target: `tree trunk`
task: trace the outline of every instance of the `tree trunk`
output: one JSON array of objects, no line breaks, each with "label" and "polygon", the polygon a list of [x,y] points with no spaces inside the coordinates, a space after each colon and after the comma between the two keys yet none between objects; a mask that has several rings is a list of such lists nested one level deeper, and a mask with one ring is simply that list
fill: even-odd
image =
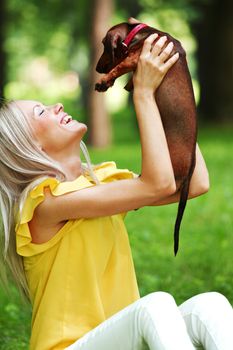
[{"label": "tree trunk", "polygon": [[112,138],[111,123],[106,109],[105,100],[105,94],[97,92],[94,89],[95,84],[100,77],[100,76],[95,70],[96,65],[99,58],[102,53],[103,48],[101,42],[107,31],[110,25],[110,21],[113,9],[113,0],[93,0],[93,12],[91,38],[91,62],[90,73],[89,96],[88,100],[89,122],[89,142],[92,146],[97,147],[104,147],[110,144]]},{"label": "tree trunk", "polygon": [[214,0],[210,2],[199,3],[198,8],[200,12],[199,20],[193,26],[198,42],[198,48],[197,53],[199,65],[199,77],[201,92],[199,109],[204,118],[210,121],[233,120],[233,19],[233,0]]},{"label": "tree trunk", "polygon": [[5,71],[6,69],[5,65],[6,61],[4,48],[5,30],[5,19],[6,15],[5,10],[5,0],[0,0],[0,97],[3,97],[4,95],[4,88],[6,77]]}]

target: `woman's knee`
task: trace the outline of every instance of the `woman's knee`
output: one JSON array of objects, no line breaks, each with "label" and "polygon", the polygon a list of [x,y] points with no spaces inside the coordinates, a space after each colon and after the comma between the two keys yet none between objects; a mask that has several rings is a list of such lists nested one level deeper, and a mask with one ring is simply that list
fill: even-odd
[{"label": "woman's knee", "polygon": [[210,292],[208,293],[204,293],[207,295],[203,295],[202,305],[203,303],[207,309],[208,309],[210,313],[215,313],[219,314],[220,313],[225,313],[223,312],[228,311],[232,312],[232,307],[227,298],[222,294],[218,292]]},{"label": "woman's knee", "polygon": [[166,292],[158,291],[160,292],[155,292],[151,293],[146,296],[141,298],[139,302],[139,305],[143,307],[157,309],[166,309],[171,306],[174,307],[174,306],[177,307],[177,306],[174,299],[172,295]]},{"label": "woman's knee", "polygon": [[231,306],[229,302],[225,296],[218,292],[209,292],[205,293],[199,294],[189,299],[185,302],[181,304],[179,308],[183,315],[188,314],[197,314],[195,315],[202,313],[209,314],[216,313],[217,309],[221,310],[222,308],[226,309],[227,308],[231,308]]},{"label": "woman's knee", "polygon": [[229,304],[229,303],[226,297],[222,294],[218,292],[206,292],[208,293],[203,293],[198,295],[194,297],[194,300],[198,308],[198,305],[204,306],[212,308],[212,307],[214,308],[218,305],[220,305]]},{"label": "woman's knee", "polygon": [[200,294],[199,296],[202,302],[213,305],[224,304],[229,304],[229,302],[227,298],[222,294],[218,292],[208,292],[206,293]]}]

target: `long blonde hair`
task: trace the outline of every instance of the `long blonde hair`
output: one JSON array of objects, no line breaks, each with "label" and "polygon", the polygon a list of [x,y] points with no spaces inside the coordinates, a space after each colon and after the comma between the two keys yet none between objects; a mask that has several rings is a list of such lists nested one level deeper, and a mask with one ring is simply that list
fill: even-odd
[{"label": "long blonde hair", "polygon": [[[16,253],[16,239],[15,228],[16,214],[21,211],[23,205],[29,191],[39,183],[48,177],[56,177],[60,182],[67,179],[59,163],[52,159],[43,151],[39,147],[36,142],[27,118],[14,101],[1,101],[0,110],[0,205],[2,217],[3,231],[0,235],[1,253],[2,260],[0,266],[0,277],[3,283],[6,283],[6,266],[7,264],[19,289],[28,296],[28,288],[23,266],[23,258]],[[83,169],[89,173],[95,183],[99,183],[93,172],[88,152],[85,144],[81,142],[81,149],[86,160],[86,165],[83,163]]]}]

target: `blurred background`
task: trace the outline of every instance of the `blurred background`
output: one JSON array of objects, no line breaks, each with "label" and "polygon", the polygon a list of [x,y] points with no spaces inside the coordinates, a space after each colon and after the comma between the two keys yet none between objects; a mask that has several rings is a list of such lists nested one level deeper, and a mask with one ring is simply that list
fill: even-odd
[{"label": "blurred background", "polygon": [[[169,33],[181,41],[186,51],[197,104],[199,129],[198,141],[205,158],[210,174],[211,188],[208,194],[188,202],[181,228],[180,250],[177,257],[173,257],[173,229],[177,208],[177,204],[155,208],[145,208],[127,215],[126,219],[141,295],[158,290],[171,292],[179,303],[195,294],[206,291],[215,290],[223,292],[233,304],[233,267],[232,258],[233,236],[233,188],[232,184],[233,158],[233,2],[228,0],[70,0],[66,2],[59,0],[0,0],[0,96],[12,99],[35,99],[47,104],[62,102],[67,112],[80,121],[87,123],[89,130],[87,140],[93,163],[109,160],[116,160],[118,167],[131,169],[136,172],[140,172],[140,149],[138,131],[131,96],[123,88],[129,77],[122,76],[107,93],[101,94],[94,91],[94,85],[101,76],[95,72],[96,63],[102,52],[101,41],[109,27],[133,16],[143,22]],[[30,330],[30,305],[22,303],[15,287],[11,284],[9,293],[0,288],[0,350],[27,349]]]}]

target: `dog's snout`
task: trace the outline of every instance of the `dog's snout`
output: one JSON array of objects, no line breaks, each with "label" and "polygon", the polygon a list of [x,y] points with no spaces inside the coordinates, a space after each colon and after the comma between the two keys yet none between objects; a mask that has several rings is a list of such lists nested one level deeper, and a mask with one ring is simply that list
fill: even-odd
[{"label": "dog's snout", "polygon": [[105,50],[104,52],[97,63],[96,70],[99,73],[105,73],[105,74],[109,72],[112,68],[112,64],[110,56]]},{"label": "dog's snout", "polygon": [[107,73],[107,65],[105,64],[103,59],[101,58],[103,57],[101,57],[97,64],[96,69],[97,72],[100,73]]}]

